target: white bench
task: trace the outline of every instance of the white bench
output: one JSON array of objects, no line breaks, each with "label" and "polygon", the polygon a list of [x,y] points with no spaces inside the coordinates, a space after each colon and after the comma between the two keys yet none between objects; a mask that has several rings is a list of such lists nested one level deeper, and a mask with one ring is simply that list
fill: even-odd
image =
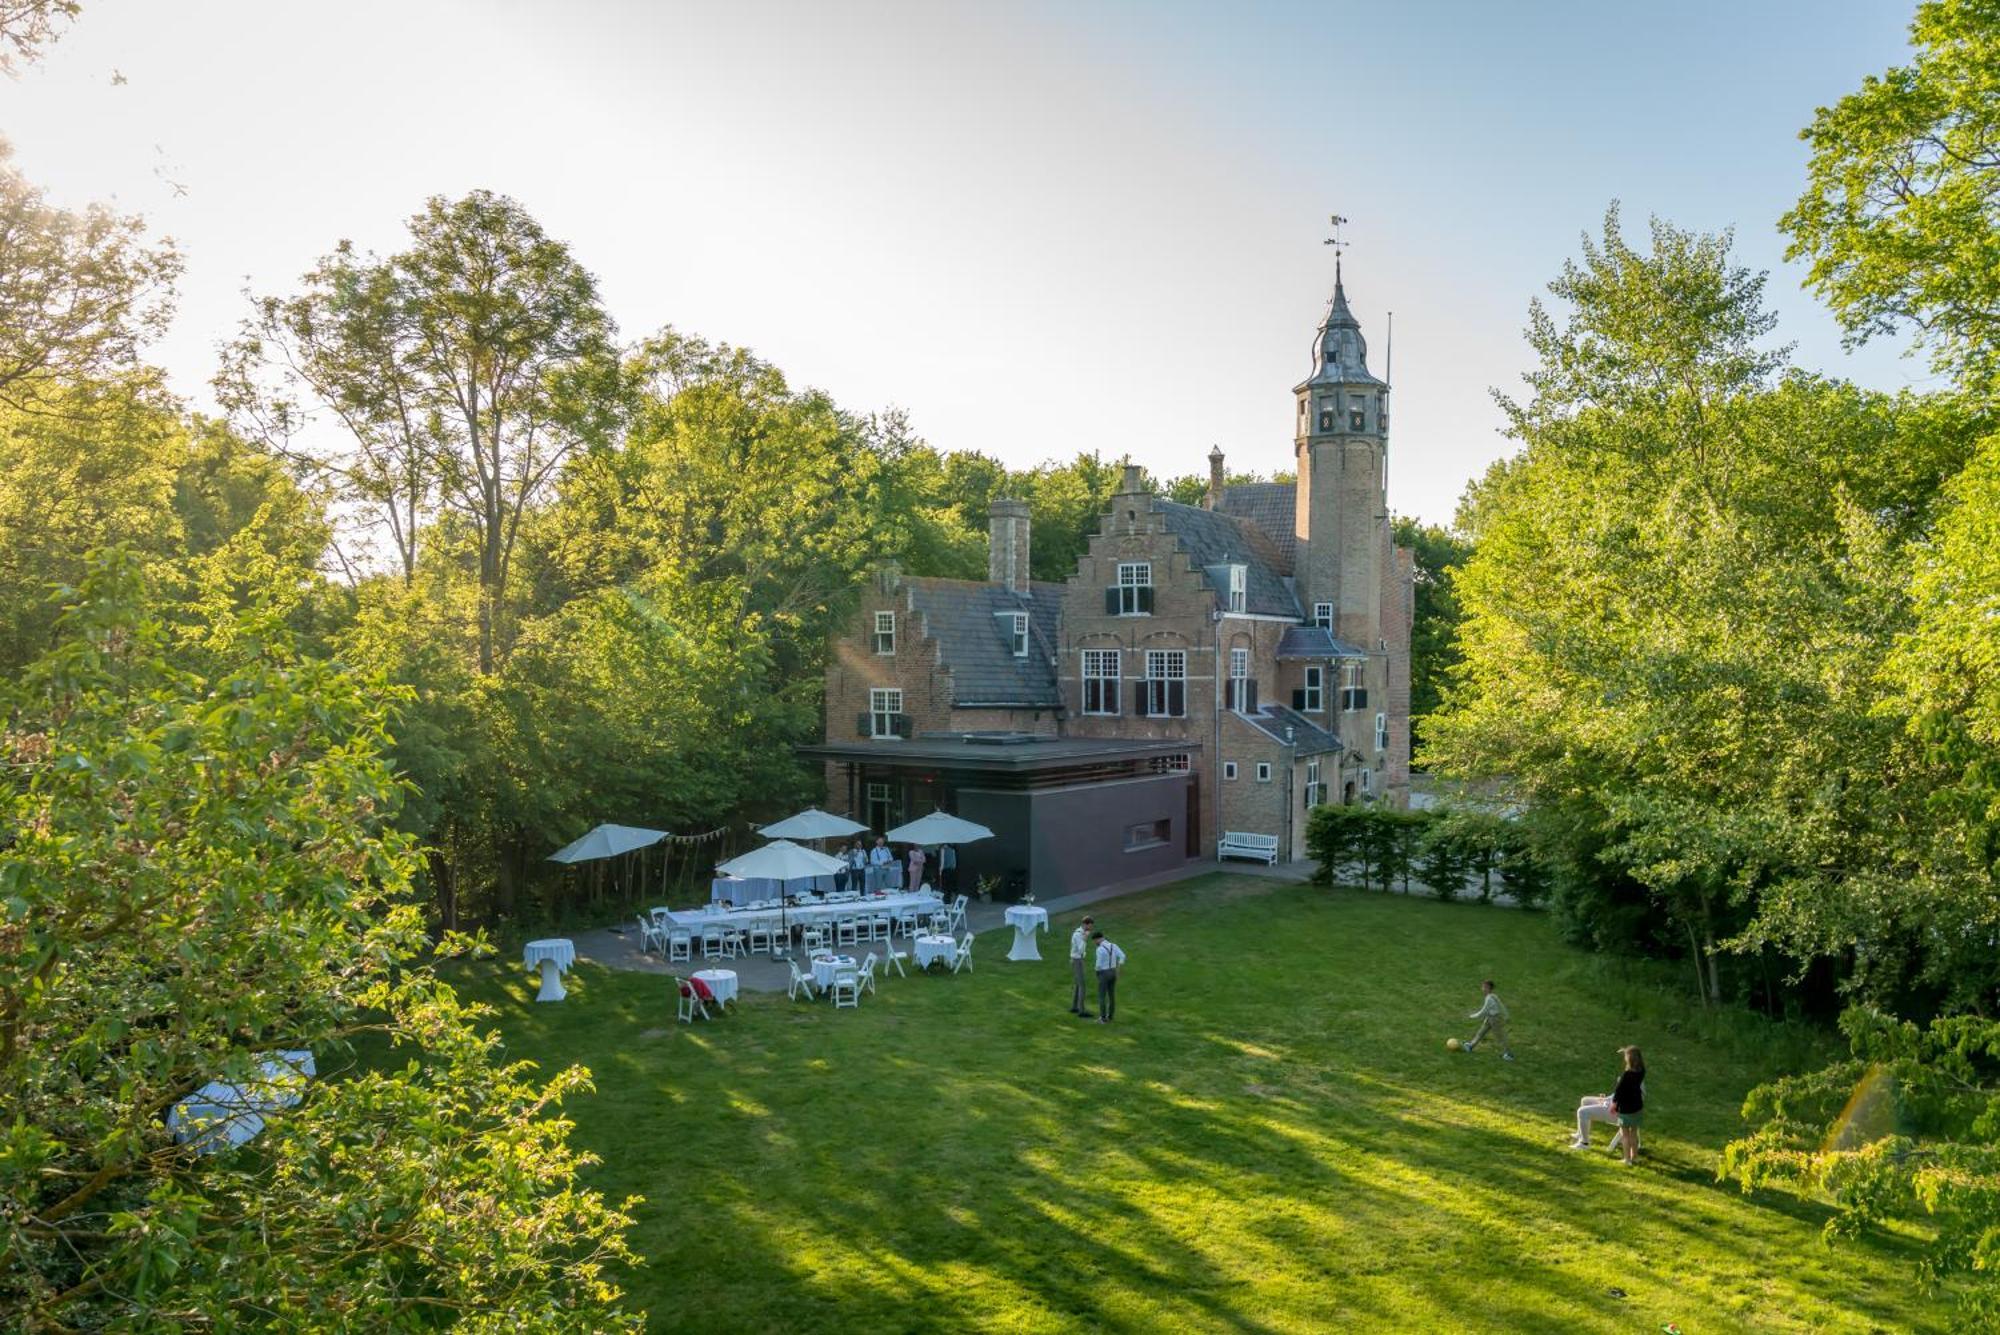
[{"label": "white bench", "polygon": [[1278,858],[1279,840],[1277,836],[1232,831],[1224,833],[1217,845],[1217,856],[1219,862],[1226,857],[1236,857],[1259,861],[1274,866]]}]

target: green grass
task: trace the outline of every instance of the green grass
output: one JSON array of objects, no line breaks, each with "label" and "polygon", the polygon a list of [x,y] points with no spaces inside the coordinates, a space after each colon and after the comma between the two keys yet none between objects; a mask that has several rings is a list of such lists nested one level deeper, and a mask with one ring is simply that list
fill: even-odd
[{"label": "green grass", "polygon": [[[985,935],[975,975],[891,979],[857,1012],[754,995],[720,1023],[677,1027],[665,979],[580,967],[567,1004],[535,1007],[527,975],[494,963],[467,970],[467,990],[499,1003],[511,1055],[592,1068],[599,1093],[571,1106],[579,1142],[604,1157],[590,1182],[612,1197],[641,1193],[633,1242],[647,1260],[626,1281],[657,1329],[776,1331],[861,1330],[1614,1331],[1894,1331],[1941,1327],[1941,1309],[1913,1293],[1910,1237],[1827,1251],[1817,1239],[1825,1212],[1779,1196],[1748,1198],[1714,1180],[1714,1162],[1753,1083],[1831,1052],[1822,1037],[1739,1014],[1705,1018],[1680,996],[1559,944],[1545,919],[1519,912],[1212,876],[1100,906],[1098,916],[1130,953],[1116,1026],[1068,1017],[1067,918],[1056,922],[1043,964],[1005,962],[1000,932]],[[1638,1168],[1562,1149],[1577,1096],[1609,1088],[1623,1042],[1640,1042],[1649,1057],[1647,1155]],[[1490,973],[1513,1010],[1517,1063],[1445,1052]]]}]

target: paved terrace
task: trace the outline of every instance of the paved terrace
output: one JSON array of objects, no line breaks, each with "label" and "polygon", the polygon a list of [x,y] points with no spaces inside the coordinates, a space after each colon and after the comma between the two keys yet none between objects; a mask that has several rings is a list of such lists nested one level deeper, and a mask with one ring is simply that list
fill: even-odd
[{"label": "paved terrace", "polygon": [[[683,974],[710,966],[735,970],[742,991],[784,992],[789,984],[789,970],[784,956],[755,955],[703,963],[697,946],[694,962],[666,963],[658,954],[640,952],[637,923],[575,933],[572,938],[578,957],[615,969],[660,974]],[[1226,863],[1194,862],[1173,871],[1076,894],[1035,901],[1050,914],[1051,926],[1041,947],[1045,958],[1063,958],[1067,952],[1067,926],[1058,932],[1058,917],[1083,907],[1221,870],[1294,882],[1309,881],[1315,864],[1304,861],[1276,866],[1233,861]],[[1004,926],[1005,903],[982,904],[975,899],[968,906],[968,925],[978,935]],[[1007,946],[988,944],[974,956],[975,968],[982,956],[1004,958]],[[843,949],[863,958],[872,945],[865,943]],[[908,942],[899,936],[895,947],[908,952]],[[871,947],[882,954],[882,942]]]}]

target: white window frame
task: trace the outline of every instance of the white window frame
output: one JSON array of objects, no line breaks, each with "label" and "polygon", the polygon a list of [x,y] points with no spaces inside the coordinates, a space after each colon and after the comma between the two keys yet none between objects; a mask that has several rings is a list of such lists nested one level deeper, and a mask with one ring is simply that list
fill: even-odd
[{"label": "white window frame", "polygon": [[1256,778],[1258,782],[1270,782],[1272,778],[1272,765],[1268,762],[1258,762],[1256,766]]},{"label": "white window frame", "polygon": [[1223,777],[1225,781],[1235,781],[1238,776],[1238,764],[1234,761],[1225,761],[1223,765]]},{"label": "white window frame", "polygon": [[[1115,717],[1120,714],[1122,687],[1122,651],[1117,649],[1086,649],[1081,652],[1080,667],[1081,686],[1079,701],[1082,713],[1091,716]],[[1098,708],[1090,708],[1090,686],[1093,681],[1099,683]],[[1093,665],[1100,669],[1093,673]],[[1108,666],[1108,675],[1103,669]]]},{"label": "white window frame", "polygon": [[1313,606],[1312,624],[1317,627],[1331,631],[1334,617],[1334,604],[1330,602],[1315,602]]},{"label": "white window frame", "polygon": [[1152,772],[1162,774],[1175,773],[1184,774],[1191,771],[1191,756],[1187,753],[1174,753],[1152,758],[1150,764]]},{"label": "white window frame", "polygon": [[1228,686],[1226,690],[1226,706],[1238,712],[1245,712],[1245,684],[1248,680],[1250,650],[1245,647],[1232,647],[1229,652]]},{"label": "white window frame", "polygon": [[1360,711],[1354,703],[1354,694],[1365,688],[1364,674],[1365,665],[1358,661],[1351,661],[1344,664],[1343,679],[1343,712],[1351,713]]},{"label": "white window frame", "polygon": [[1028,613],[1011,613],[1010,633],[1013,657],[1026,657],[1028,653],[1030,617]]},{"label": "white window frame", "polygon": [[1119,616],[1150,615],[1139,608],[1136,590],[1143,588],[1149,590],[1153,587],[1150,561],[1136,562],[1120,562],[1117,568],[1117,586],[1119,590]]},{"label": "white window frame", "polygon": [[1247,609],[1247,568],[1239,563],[1228,567],[1227,607],[1231,613],[1244,613]]},{"label": "white window frame", "polygon": [[1325,688],[1323,666],[1312,664],[1303,668],[1301,712],[1311,714],[1323,713]]},{"label": "white window frame", "polygon": [[1321,779],[1321,762],[1317,759],[1308,759],[1306,766],[1306,781],[1304,787],[1304,806],[1309,810],[1325,802],[1325,785]]},{"label": "white window frame", "polygon": [[[1187,650],[1145,650],[1145,681],[1148,700],[1147,717],[1186,717],[1187,695]],[[1163,685],[1175,681],[1182,683],[1181,708],[1177,711],[1171,711],[1165,707],[1172,695]],[[1153,683],[1163,683],[1162,687],[1156,690]]]},{"label": "white window frame", "polygon": [[1386,712],[1378,712],[1375,717],[1375,750],[1379,753],[1386,752],[1388,736],[1388,724]]},{"label": "white window frame", "polygon": [[874,738],[898,739],[894,727],[894,719],[903,714],[903,692],[900,687],[870,688],[870,736]]},{"label": "white window frame", "polygon": [[892,611],[877,611],[874,616],[874,651],[877,656],[894,656],[896,649],[896,614]]}]

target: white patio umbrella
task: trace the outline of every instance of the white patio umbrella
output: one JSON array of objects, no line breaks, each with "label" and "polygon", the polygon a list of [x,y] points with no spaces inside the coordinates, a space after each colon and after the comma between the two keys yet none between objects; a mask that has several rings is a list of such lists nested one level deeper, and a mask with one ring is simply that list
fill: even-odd
[{"label": "white patio umbrella", "polygon": [[770,838],[793,840],[817,840],[846,837],[866,832],[867,827],[860,823],[813,808],[809,809],[762,828],[757,832]]},{"label": "white patio umbrella", "polygon": [[[778,839],[760,848],[718,865],[717,870],[725,874],[744,878],[773,879],[784,882],[830,874],[845,866],[840,860],[803,847],[784,839]],[[786,950],[790,951],[788,895],[780,894],[779,899],[781,914],[781,926],[786,938]]]},{"label": "white patio umbrella", "polygon": [[717,870],[725,874],[750,879],[773,879],[785,881],[809,878],[832,873],[844,865],[839,859],[805,848],[786,839],[778,839],[765,846],[718,865]]},{"label": "white patio umbrella", "polygon": [[[614,824],[601,824],[593,830],[551,855],[548,860],[567,865],[616,858],[657,844],[669,837],[669,832]],[[639,879],[643,888],[643,864],[639,869]],[[601,872],[593,885],[602,885]],[[664,886],[665,867],[662,863],[662,886]]]},{"label": "white patio umbrella", "polygon": [[552,855],[547,860],[568,864],[614,857],[653,845],[668,837],[668,832],[613,824],[602,824]]},{"label": "white patio umbrella", "polygon": [[885,836],[889,841],[919,844],[962,844],[994,837],[989,828],[940,811],[931,814],[888,831]]}]

